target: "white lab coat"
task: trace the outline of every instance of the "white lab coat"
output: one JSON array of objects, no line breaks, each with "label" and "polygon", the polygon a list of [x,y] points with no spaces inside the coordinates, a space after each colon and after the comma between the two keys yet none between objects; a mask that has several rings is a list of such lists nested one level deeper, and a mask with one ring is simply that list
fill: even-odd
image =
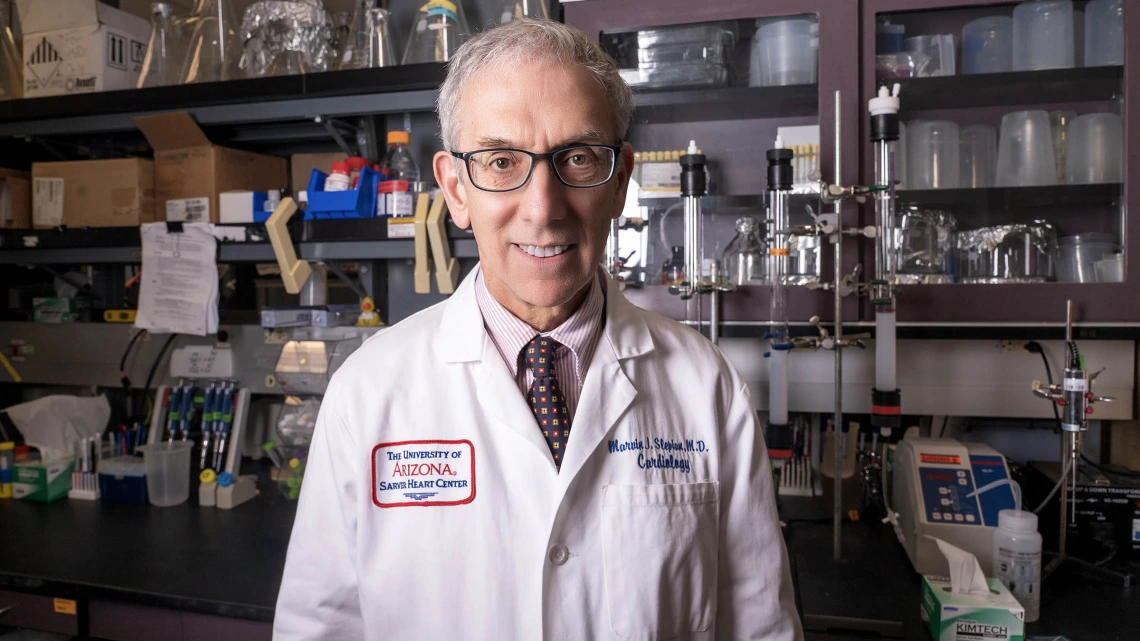
[{"label": "white lab coat", "polygon": [[[747,387],[719,351],[693,330],[631,305],[608,280],[605,331],[590,362],[561,470],[557,472],[535,417],[485,329],[475,298],[473,272],[449,300],[426,310],[369,339],[334,376],[322,406],[309,458],[276,610],[273,638],[369,641],[667,639],[801,640],[786,553],[778,525],[769,461]],[[391,458],[406,449],[452,449],[451,488],[419,493],[377,489],[377,484],[403,480],[420,470],[420,481],[439,480],[441,467],[398,468]],[[453,441],[446,445],[382,445],[421,440]]]}]

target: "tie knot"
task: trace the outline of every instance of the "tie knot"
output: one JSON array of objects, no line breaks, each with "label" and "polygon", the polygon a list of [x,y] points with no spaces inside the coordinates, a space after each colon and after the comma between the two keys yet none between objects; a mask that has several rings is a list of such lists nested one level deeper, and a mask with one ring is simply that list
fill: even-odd
[{"label": "tie knot", "polygon": [[552,371],[555,351],[561,344],[547,336],[537,335],[523,348],[523,362],[528,367],[535,378],[554,376]]}]

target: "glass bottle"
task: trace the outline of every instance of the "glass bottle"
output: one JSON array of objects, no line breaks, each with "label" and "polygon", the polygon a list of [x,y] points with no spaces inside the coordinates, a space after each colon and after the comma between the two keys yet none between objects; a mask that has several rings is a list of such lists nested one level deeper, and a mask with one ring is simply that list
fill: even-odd
[{"label": "glass bottle", "polygon": [[173,6],[164,2],[156,2],[151,4],[151,33],[148,41],[147,50],[136,88],[165,86],[178,84],[181,64],[185,53],[184,43],[180,41],[175,25],[175,18]]},{"label": "glass bottle", "polygon": [[549,15],[546,0],[501,0],[498,14],[500,17],[500,24],[506,24],[513,20],[523,18],[534,18],[549,19]]},{"label": "glass bottle", "polygon": [[736,235],[726,247],[722,255],[722,260],[724,277],[737,286],[758,285],[767,283],[767,248],[759,233],[759,224],[755,218],[743,217],[736,220]]},{"label": "glass bottle", "polygon": [[191,35],[181,74],[182,83],[191,83],[221,81],[239,78],[238,65],[242,51],[241,41],[237,33],[238,24],[230,0],[197,0],[197,4],[189,18],[178,26]]},{"label": "glass bottle", "polygon": [[420,172],[409,150],[410,136],[408,132],[402,131],[392,131],[387,134],[388,151],[382,164],[389,179],[394,180],[403,180],[412,183],[418,182],[420,178]]},{"label": "glass bottle", "polygon": [[22,59],[19,50],[16,45],[13,34],[8,25],[8,19],[10,8],[9,0],[0,0],[0,100],[5,100],[23,97]]},{"label": "glass bottle", "polygon": [[672,256],[662,265],[662,285],[679,285],[685,281],[685,265],[684,248],[681,246],[671,246]]},{"label": "glass bottle", "polygon": [[448,0],[430,0],[419,9],[413,21],[411,32],[403,57],[403,64],[447,62],[466,38],[469,31],[460,6]]}]

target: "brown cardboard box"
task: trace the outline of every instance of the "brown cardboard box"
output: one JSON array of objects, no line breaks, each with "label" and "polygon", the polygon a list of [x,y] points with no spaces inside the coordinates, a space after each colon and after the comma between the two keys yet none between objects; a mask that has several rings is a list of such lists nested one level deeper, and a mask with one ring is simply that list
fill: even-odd
[{"label": "brown cardboard box", "polygon": [[309,153],[295,154],[290,158],[292,180],[291,187],[294,194],[307,189],[310,176],[313,169],[318,169],[327,174],[331,172],[331,166],[334,161],[345,161],[345,155],[341,152],[334,153]]},{"label": "brown cardboard box", "polygon": [[219,222],[219,193],[234,190],[264,191],[283,188],[288,184],[287,159],[227,148],[212,144],[187,112],[175,112],[135,118],[135,122],[155,151],[155,178],[156,208],[159,219],[196,222]]},{"label": "brown cardboard box", "polygon": [[0,168],[0,229],[31,229],[31,203],[30,174],[26,172]]},{"label": "brown cardboard box", "polygon": [[62,224],[71,227],[109,227],[134,226],[156,220],[154,194],[155,163],[150,159],[131,158],[123,159],[38,163],[34,163],[32,168],[33,228],[51,228]]}]

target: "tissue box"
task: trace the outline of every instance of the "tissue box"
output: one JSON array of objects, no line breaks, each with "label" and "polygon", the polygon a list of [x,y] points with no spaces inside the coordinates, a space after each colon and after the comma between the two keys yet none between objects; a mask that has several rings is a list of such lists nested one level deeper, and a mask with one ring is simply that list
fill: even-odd
[{"label": "tissue box", "polygon": [[14,468],[13,483],[13,494],[14,498],[50,502],[66,497],[71,487],[73,464],[71,458],[52,462],[37,461],[25,463],[17,463]]},{"label": "tissue box", "polygon": [[987,583],[991,591],[990,595],[957,594],[951,591],[951,582],[948,577],[922,576],[922,614],[935,641],[1024,641],[1024,609],[1016,599],[998,579],[988,578]]}]

